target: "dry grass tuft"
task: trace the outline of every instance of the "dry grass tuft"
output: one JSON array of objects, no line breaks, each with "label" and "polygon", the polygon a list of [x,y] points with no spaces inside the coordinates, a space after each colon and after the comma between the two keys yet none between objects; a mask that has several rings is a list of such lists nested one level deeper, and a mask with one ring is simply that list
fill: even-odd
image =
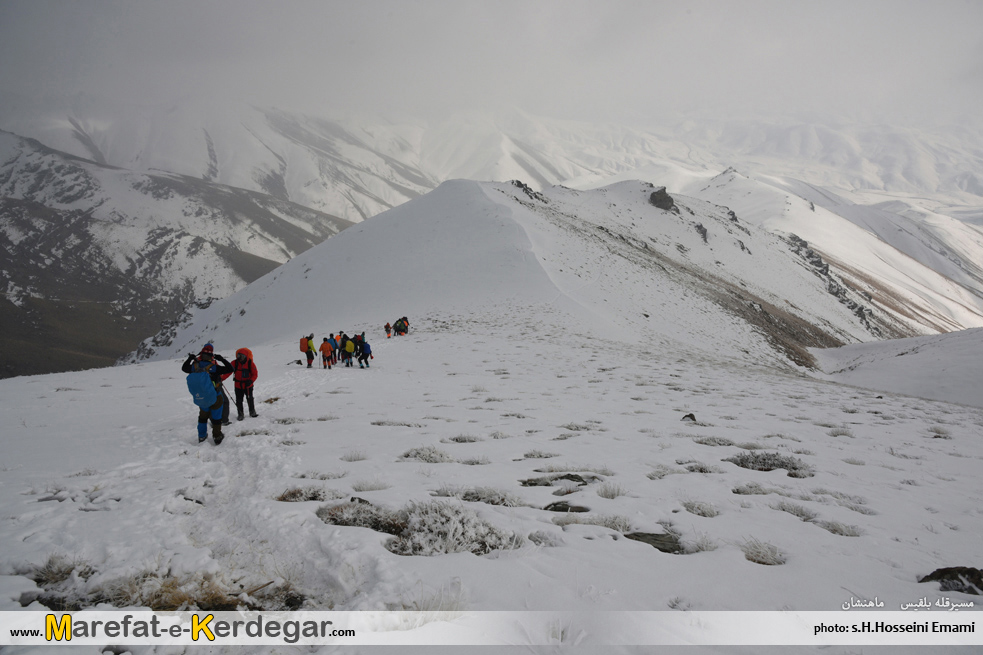
[{"label": "dry grass tuft", "polygon": [[287,502],[325,501],[331,499],[336,499],[344,497],[334,490],[329,491],[319,487],[311,486],[301,488],[295,488],[287,489],[274,499],[278,501]]},{"label": "dry grass tuft", "polygon": [[597,487],[597,495],[604,498],[613,499],[620,496],[624,496],[628,494],[627,490],[620,484],[609,482],[605,482]]},{"label": "dry grass tuft", "polygon": [[351,487],[354,492],[363,492],[390,489],[392,485],[386,482],[379,480],[360,480],[352,483]]},{"label": "dry grass tuft", "polygon": [[777,547],[766,542],[752,538],[747,540],[740,547],[747,560],[764,565],[781,565],[787,562],[787,555]]},{"label": "dry grass tuft", "polygon": [[453,462],[456,460],[447,453],[433,446],[424,446],[413,448],[402,454],[402,459],[413,459],[429,463],[438,463]]},{"label": "dry grass tuft", "polygon": [[723,460],[751,470],[768,471],[779,469],[786,469],[789,477],[799,478],[810,477],[814,475],[812,467],[798,459],[777,453],[744,452],[732,457]]},{"label": "dry grass tuft", "polygon": [[573,513],[568,513],[553,519],[553,523],[560,526],[564,526],[573,524],[596,525],[601,526],[619,532],[624,533],[632,531],[632,525],[630,519],[622,516],[599,516],[587,514]]},{"label": "dry grass tuft", "polygon": [[368,459],[367,455],[363,452],[358,450],[351,450],[342,455],[340,458],[342,461],[351,462],[362,461]]},{"label": "dry grass tuft", "polygon": [[693,439],[694,442],[698,444],[710,446],[731,446],[735,445],[733,441],[727,438],[711,436],[707,436],[705,437],[698,437]]},{"label": "dry grass tuft", "polygon": [[840,536],[857,537],[862,535],[863,531],[858,526],[852,525],[847,525],[834,521],[817,521],[815,524],[832,533]]},{"label": "dry grass tuft", "polygon": [[682,501],[683,508],[687,511],[692,514],[703,517],[711,518],[719,515],[720,513],[718,509],[710,503],[699,501]]},{"label": "dry grass tuft", "polygon": [[789,513],[806,522],[810,522],[814,520],[818,517],[818,513],[808,508],[783,500],[771,506],[774,509]]}]

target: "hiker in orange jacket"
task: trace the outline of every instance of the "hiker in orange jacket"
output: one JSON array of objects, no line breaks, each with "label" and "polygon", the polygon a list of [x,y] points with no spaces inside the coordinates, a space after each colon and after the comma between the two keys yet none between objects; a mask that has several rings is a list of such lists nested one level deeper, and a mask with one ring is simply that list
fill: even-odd
[{"label": "hiker in orange jacket", "polygon": [[320,346],[319,351],[321,352],[322,360],[322,368],[331,369],[331,366],[334,350],[328,338],[323,338],[322,344]]}]

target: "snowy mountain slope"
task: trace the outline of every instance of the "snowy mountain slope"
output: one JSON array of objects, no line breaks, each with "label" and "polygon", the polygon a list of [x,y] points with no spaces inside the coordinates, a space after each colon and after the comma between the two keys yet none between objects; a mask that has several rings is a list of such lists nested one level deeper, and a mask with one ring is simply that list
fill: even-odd
[{"label": "snowy mountain slope", "polygon": [[915,209],[901,201],[890,201],[871,206],[859,205],[820,188],[790,178],[772,179],[764,176],[761,181],[773,184],[849,220],[920,263],[980,295],[983,291],[983,228],[941,214]]},{"label": "snowy mountain slope", "polygon": [[[253,348],[260,373],[256,394],[261,416],[229,427],[224,443],[195,445],[195,414],[176,360],[0,382],[0,421],[9,428],[6,463],[0,470],[0,609],[15,611],[65,603],[166,608],[163,589],[175,589],[203,610],[224,594],[255,609],[450,610],[388,635],[396,642],[445,643],[463,620],[485,611],[553,612],[815,610],[841,613],[845,602],[878,599],[886,612],[925,597],[978,604],[979,597],[917,581],[941,566],[979,566],[981,413],[978,409],[850,388],[766,368],[705,358],[693,350],[612,343],[601,333],[574,339],[539,308],[510,303],[483,316],[451,312],[417,320],[416,298],[405,299],[414,328],[409,336],[385,340],[376,316],[330,320],[331,327],[366,333],[375,353],[369,371],[305,369],[284,364],[296,356],[293,334]],[[459,543],[431,533],[431,549],[412,557],[388,549],[392,536],[371,528],[325,523],[319,516],[339,513],[353,495],[382,510],[447,507],[456,512],[444,527],[465,541],[482,525],[515,537],[514,545],[481,554],[449,551]],[[517,625],[493,637],[527,652],[548,652],[605,637],[575,620],[553,629]],[[737,466],[733,460],[758,454],[785,457],[804,477]],[[451,309],[474,280],[450,278],[432,293],[431,302]],[[284,277],[279,291],[298,308],[310,303],[305,288]],[[241,343],[232,323],[215,336],[217,351],[229,355]],[[634,538],[680,540],[683,553],[669,554]],[[257,308],[250,320],[274,332],[284,318]],[[345,314],[342,302],[321,305],[325,315]],[[761,648],[719,648],[696,652],[760,652]],[[856,653],[853,646],[827,646],[824,653]],[[637,653],[637,648],[611,645],[602,652]],[[65,577],[37,575],[45,564]],[[559,511],[559,501],[588,511]],[[407,652],[433,652],[432,646],[416,646]],[[692,411],[698,422],[679,421]]]},{"label": "snowy mountain slope", "polygon": [[946,334],[850,345],[832,349],[813,351],[821,368],[831,380],[860,387],[924,398],[954,402],[983,408],[983,374],[979,359],[983,348],[983,329],[971,329]]},{"label": "snowy mountain slope", "polygon": [[[876,211],[843,204],[829,209],[803,196],[816,195],[815,191],[799,195],[788,190],[787,185],[801,191],[803,185],[785,182],[769,184],[749,178],[730,168],[691,192],[698,197],[728,206],[746,221],[777,233],[797,236],[822,258],[847,286],[864,295],[872,306],[896,315],[905,328],[921,334],[979,326],[983,310],[978,284],[969,272],[975,270],[976,265],[928,255],[933,245],[938,249],[940,240],[908,234],[907,238],[888,234],[892,221]],[[884,239],[865,227],[876,220]],[[940,269],[966,281],[965,286],[939,273]],[[947,234],[953,241],[961,236],[963,231],[952,229]],[[983,249],[976,249],[972,242],[962,248],[975,250],[976,257],[983,256]],[[835,198],[827,197],[826,203],[835,203]],[[918,256],[929,265],[917,261]]]},{"label": "snowy mountain slope", "polygon": [[[49,149],[39,143],[0,132],[0,258],[5,296],[3,375],[52,370],[67,366],[110,364],[165,320],[173,319],[189,304],[230,294],[290,258],[351,224],[346,221],[262,194],[168,173],[137,173],[106,166]],[[53,342],[59,354],[48,363],[29,353]]]},{"label": "snowy mountain slope", "polygon": [[[740,221],[724,208],[681,196],[673,197],[647,183],[627,182],[590,192],[555,187],[539,193],[520,183],[502,184],[453,181],[423,197],[364,222],[301,255],[227,299],[212,304],[142,347],[137,357],[175,357],[205,339],[221,338],[243,343],[263,343],[314,332],[328,332],[359,318],[381,325],[414,309],[415,315],[474,313],[476,321],[514,305],[539,307],[544,319],[576,340],[601,334],[620,343],[691,349],[710,356],[783,366],[811,366],[806,346],[834,346],[905,329],[894,313],[865,311],[862,298],[843,288],[836,289],[784,240]],[[275,326],[253,316],[277,316]],[[284,295],[284,286],[297,292]]]}]

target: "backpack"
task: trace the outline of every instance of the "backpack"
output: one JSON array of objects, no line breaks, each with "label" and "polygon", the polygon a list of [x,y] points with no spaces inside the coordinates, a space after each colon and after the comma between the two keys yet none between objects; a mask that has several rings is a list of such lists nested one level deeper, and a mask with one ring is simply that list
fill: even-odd
[{"label": "backpack", "polygon": [[216,403],[218,396],[216,388],[206,367],[201,369],[196,363],[195,370],[191,373],[187,375],[187,385],[196,405],[201,409],[206,410],[210,408]]},{"label": "backpack", "polygon": [[308,350],[308,338],[306,337],[301,337],[300,340],[300,351],[306,353]]}]

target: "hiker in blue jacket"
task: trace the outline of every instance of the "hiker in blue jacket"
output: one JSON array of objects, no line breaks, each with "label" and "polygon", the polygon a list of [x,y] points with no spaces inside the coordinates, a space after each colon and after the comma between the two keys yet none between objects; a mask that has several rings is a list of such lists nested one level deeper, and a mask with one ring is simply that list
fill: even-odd
[{"label": "hiker in blue jacket", "polygon": [[372,353],[371,348],[367,341],[364,340],[364,332],[360,340],[360,353],[357,358],[361,369],[364,363],[365,368],[369,368],[369,358],[372,357]]},{"label": "hiker in blue jacket", "polygon": [[328,337],[328,342],[332,347],[332,360],[330,364],[337,365],[339,352],[339,343],[336,339],[333,333]]},{"label": "hiker in blue jacket", "polygon": [[225,374],[234,373],[234,368],[223,356],[214,354],[213,344],[207,343],[198,355],[190,354],[182,366],[182,371],[187,374],[203,371],[207,372],[216,390],[217,397],[214,404],[207,409],[199,408],[198,423],[198,430],[199,444],[207,439],[207,424],[211,417],[213,441],[216,445],[220,444],[224,438],[222,431],[223,408],[228,401],[224,393],[221,377]]}]

